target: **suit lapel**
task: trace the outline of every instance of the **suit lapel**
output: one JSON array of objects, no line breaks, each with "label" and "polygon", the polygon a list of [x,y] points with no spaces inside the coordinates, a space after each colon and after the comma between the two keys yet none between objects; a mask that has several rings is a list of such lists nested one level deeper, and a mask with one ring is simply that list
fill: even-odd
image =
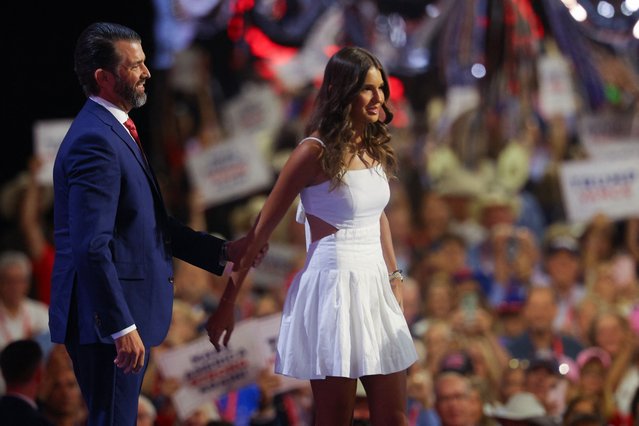
[{"label": "suit lapel", "polygon": [[143,170],[149,181],[155,196],[161,204],[163,206],[164,206],[160,188],[156,178],[150,166],[144,158],[142,153],[139,147],[125,128],[116,119],[110,112],[100,105],[90,100],[87,100],[87,107],[91,109],[93,113],[111,129],[122,141],[132,153]]}]

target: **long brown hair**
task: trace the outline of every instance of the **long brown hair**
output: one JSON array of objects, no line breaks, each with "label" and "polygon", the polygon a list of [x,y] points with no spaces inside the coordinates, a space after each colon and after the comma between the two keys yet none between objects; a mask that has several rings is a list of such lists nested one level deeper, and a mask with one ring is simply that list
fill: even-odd
[{"label": "long brown hair", "polygon": [[369,69],[373,67],[379,70],[383,80],[383,90],[385,101],[382,107],[386,118],[366,125],[362,141],[364,149],[368,155],[381,164],[386,174],[390,177],[395,176],[397,168],[397,157],[389,143],[391,137],[386,125],[392,120],[393,116],[386,103],[390,96],[390,89],[386,73],[378,59],[364,48],[348,46],[341,49],[329,59],[325,69],[323,82],[319,90],[310,119],[306,127],[306,135],[317,132],[326,145],[326,149],[322,158],[322,168],[331,179],[333,187],[341,183],[347,168],[345,157],[348,152],[358,152],[353,138],[355,134],[350,115],[352,102],[362,89]]}]

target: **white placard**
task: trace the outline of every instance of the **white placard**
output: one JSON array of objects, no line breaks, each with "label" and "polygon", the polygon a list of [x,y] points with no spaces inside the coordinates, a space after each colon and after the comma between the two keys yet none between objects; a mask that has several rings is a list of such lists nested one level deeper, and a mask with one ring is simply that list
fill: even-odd
[{"label": "white placard", "polygon": [[228,102],[223,111],[223,116],[225,125],[230,134],[248,133],[253,134],[263,132],[269,132],[274,133],[279,129],[284,120],[284,109],[281,99],[275,92],[271,85],[267,84],[247,83],[244,86],[240,95]]},{"label": "white placard", "polygon": [[[206,335],[184,345],[158,353],[156,361],[163,377],[179,379],[181,386],[172,396],[179,418],[185,419],[204,403],[212,401],[229,392],[255,382],[260,371],[265,368],[272,368],[275,356],[276,345],[281,317],[280,313],[260,318],[252,318],[237,323],[230,340],[229,347],[217,353]],[[281,385],[277,392],[282,392],[290,389],[308,386],[308,382],[282,376],[277,376],[282,378]]]},{"label": "white placard", "polygon": [[570,70],[568,62],[561,54],[551,54],[540,57],[538,61],[539,95],[539,107],[541,112],[545,117],[562,116],[571,116],[575,114],[576,110],[576,103]]},{"label": "white placard", "polygon": [[616,160],[632,158],[639,160],[639,138],[629,138],[611,139],[601,143],[595,143],[587,146],[587,153],[594,159],[606,161],[607,160]]},{"label": "white placard", "polygon": [[564,204],[569,220],[574,223],[581,223],[589,221],[593,216],[599,213],[605,214],[614,220],[626,218],[639,215],[639,161],[631,159],[626,160],[605,161],[590,161],[568,162],[563,164],[560,170],[561,185]]},{"label": "white placard", "polygon": [[42,163],[37,176],[38,182],[44,185],[53,185],[53,166],[59,147],[73,120],[71,119],[55,119],[51,120],[43,120],[34,122],[33,130],[34,154]]},{"label": "white placard", "polygon": [[629,158],[639,158],[639,131],[635,124],[634,115],[628,114],[617,113],[611,114],[583,115],[580,119],[578,125],[579,138],[588,153],[592,158],[604,160],[613,160]]},{"label": "white placard", "polygon": [[[266,354],[264,357],[265,367],[273,371],[276,356],[277,342],[281,320],[281,314],[279,313],[258,319],[254,324],[255,330],[255,334],[261,338],[256,340],[257,353]],[[281,375],[277,375],[280,381],[279,386],[275,392],[276,394],[285,392],[294,389],[304,388],[310,386],[310,382],[306,380],[300,380],[292,377]]]},{"label": "white placard", "polygon": [[195,188],[202,194],[202,201],[207,208],[248,195],[256,191],[267,188],[272,185],[273,175],[272,171],[259,148],[252,143],[235,140],[213,145],[198,152],[190,152],[186,160],[187,168]]},{"label": "white placard", "polygon": [[291,272],[296,266],[298,260],[306,255],[304,247],[294,246],[296,245],[273,242],[269,244],[269,250],[258,267],[252,270],[254,285],[272,288],[279,288],[284,285]]}]

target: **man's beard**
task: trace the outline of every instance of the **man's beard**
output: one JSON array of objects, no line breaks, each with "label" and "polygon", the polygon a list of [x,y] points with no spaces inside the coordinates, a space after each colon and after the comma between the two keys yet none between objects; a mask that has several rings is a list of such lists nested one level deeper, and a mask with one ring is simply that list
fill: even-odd
[{"label": "man's beard", "polygon": [[146,103],[147,99],[147,94],[144,92],[139,94],[136,90],[136,85],[127,85],[125,81],[117,77],[116,85],[114,89],[117,94],[134,108],[138,108],[142,106]]}]

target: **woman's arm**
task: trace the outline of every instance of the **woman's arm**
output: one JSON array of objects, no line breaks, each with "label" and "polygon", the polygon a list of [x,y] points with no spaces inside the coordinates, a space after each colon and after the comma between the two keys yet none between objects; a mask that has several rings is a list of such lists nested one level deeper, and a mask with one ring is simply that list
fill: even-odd
[{"label": "woman's arm", "polygon": [[249,231],[244,239],[246,248],[242,257],[234,266],[216,312],[209,318],[207,329],[210,340],[218,351],[220,350],[219,341],[222,333],[226,331],[223,343],[227,346],[234,323],[233,307],[238,293],[244,280],[261,249],[267,242],[273,232],[303,188],[313,183],[317,176],[323,172],[319,160],[323,149],[318,143],[306,142],[297,146],[284,166],[275,184],[253,226]]}]

